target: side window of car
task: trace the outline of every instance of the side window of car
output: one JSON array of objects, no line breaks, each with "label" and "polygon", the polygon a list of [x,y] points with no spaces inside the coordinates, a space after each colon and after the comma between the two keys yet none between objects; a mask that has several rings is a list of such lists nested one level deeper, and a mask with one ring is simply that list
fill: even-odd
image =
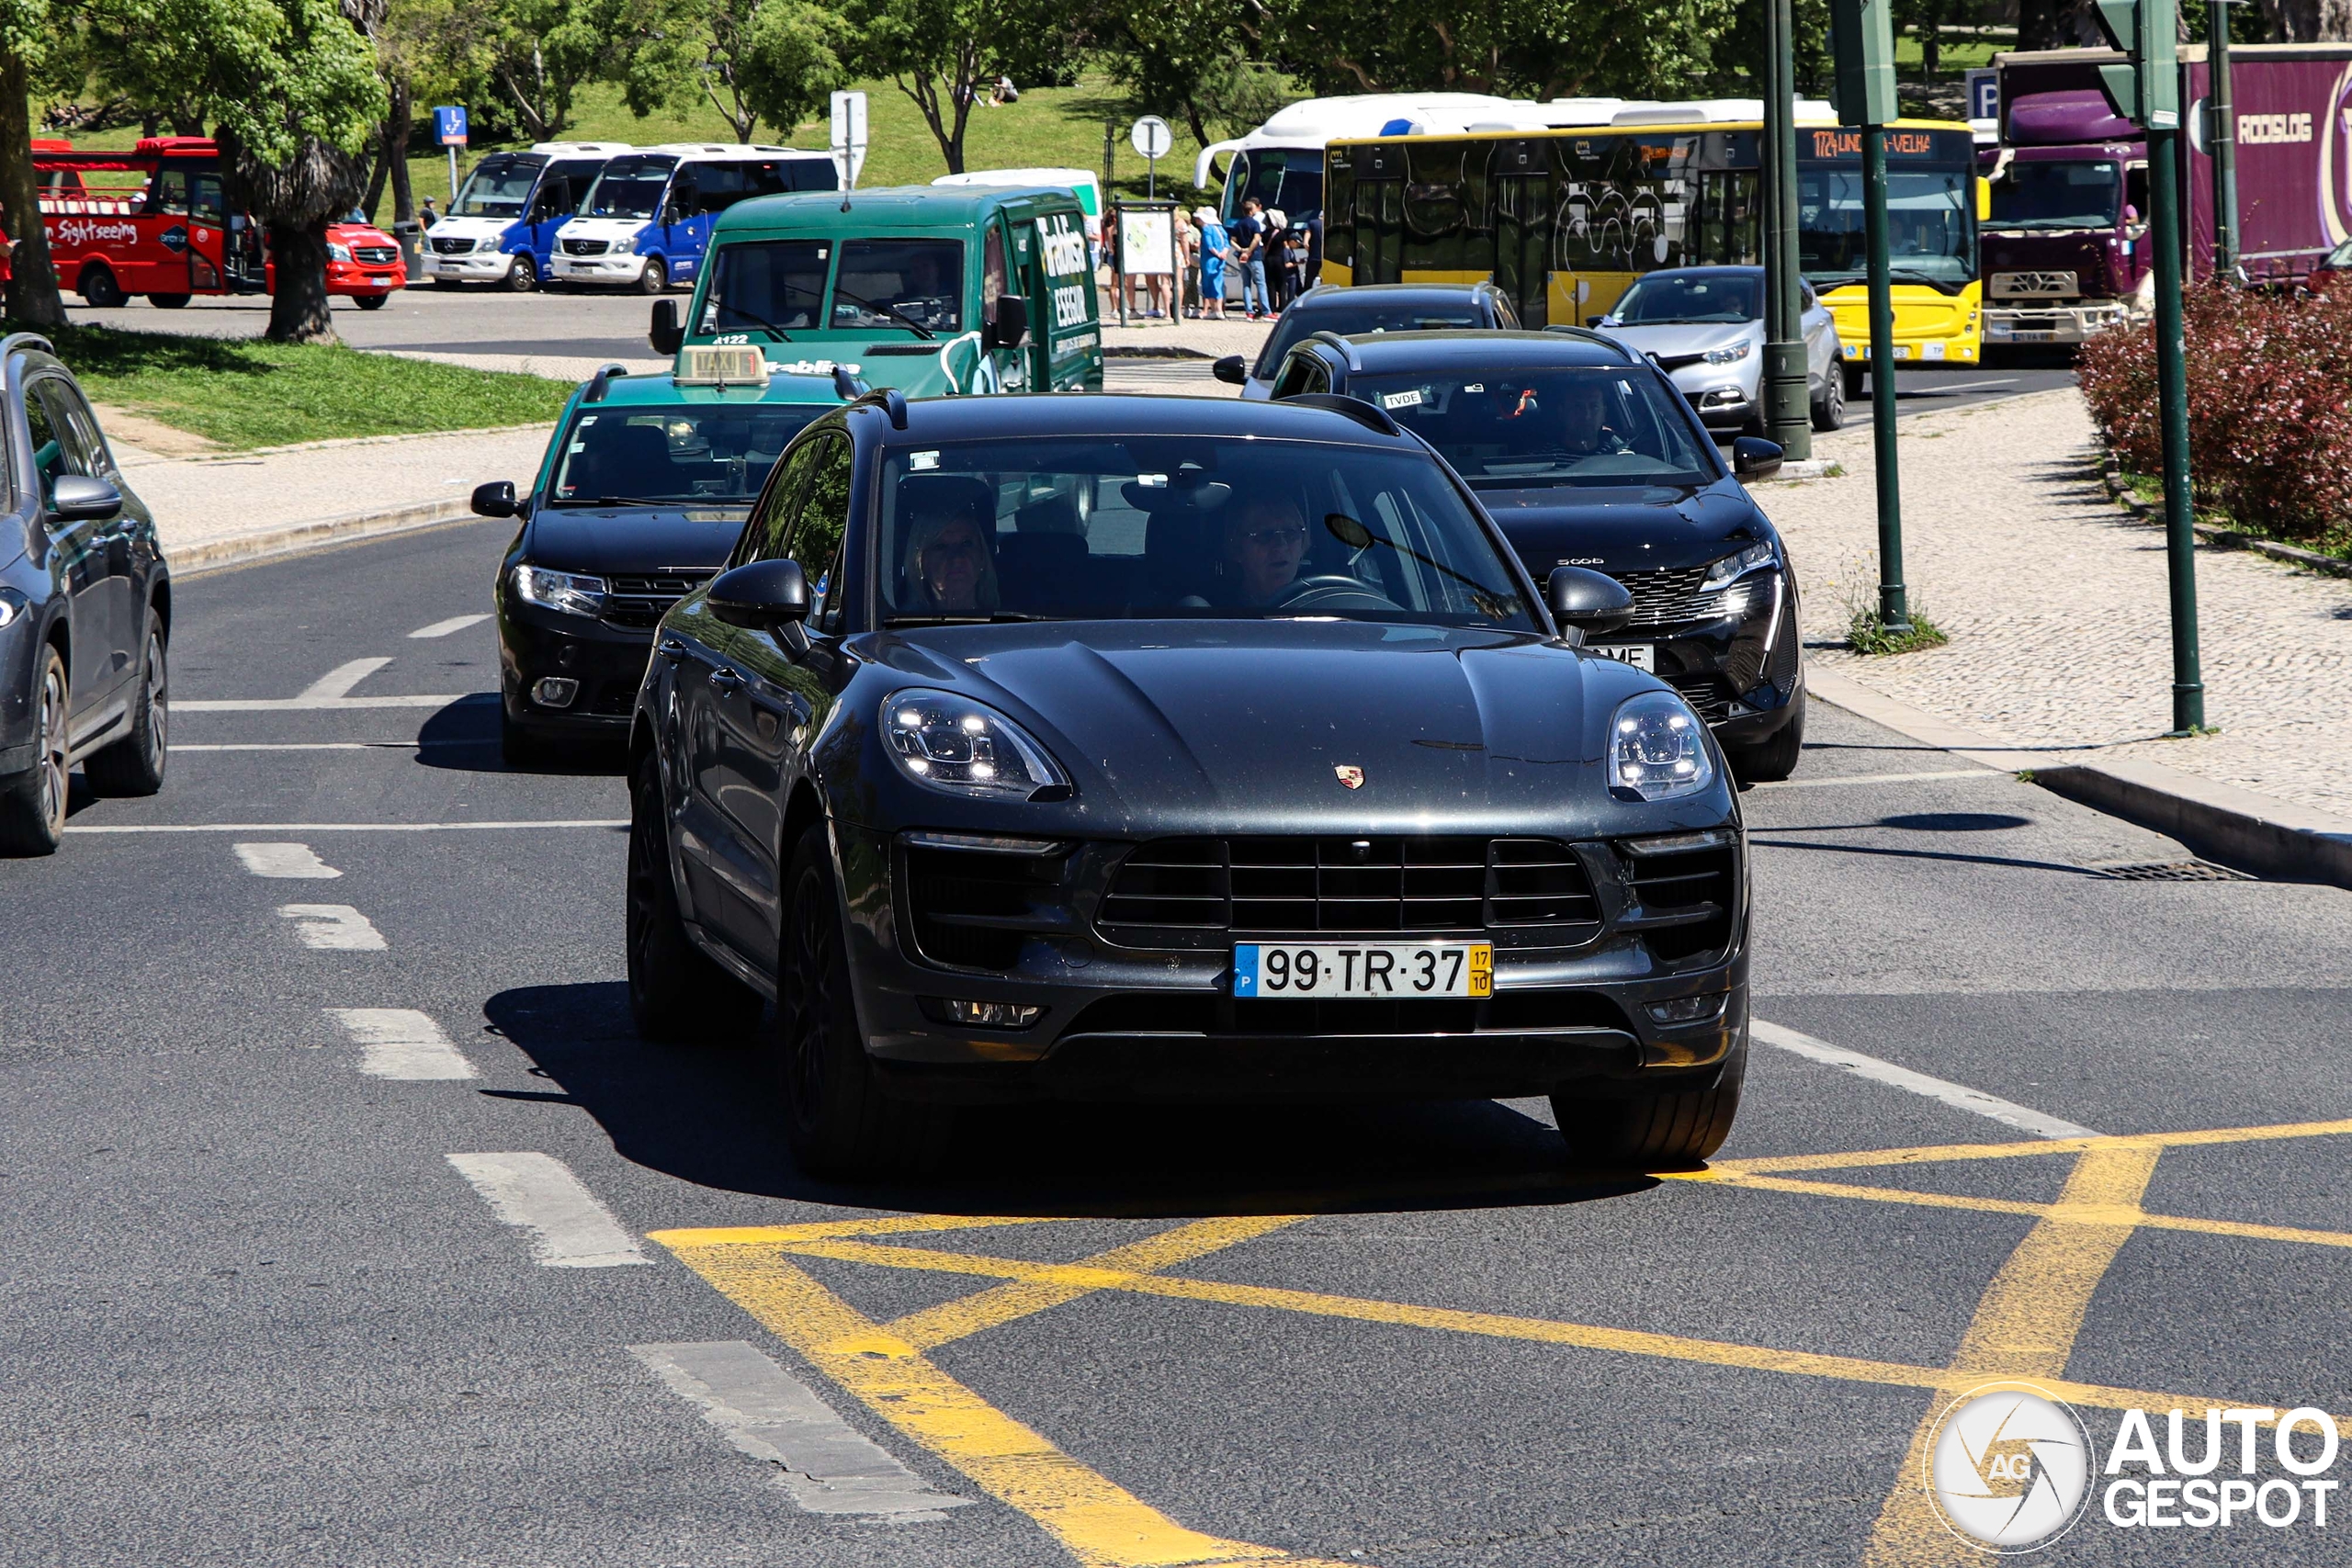
[{"label": "side window of car", "polygon": [[849,516],[854,448],[849,439],[831,433],[813,444],[805,493],[786,533],[785,554],[811,574],[810,589],[816,599],[814,620],[820,630],[834,631],[841,623],[843,600],[842,575],[842,550]]},{"label": "side window of car", "polygon": [[729,565],[741,565],[763,559],[782,558],[786,554],[786,535],[807,488],[807,478],[818,444],[813,442],[787,453],[777,464],[765,491],[746,528]]},{"label": "side window of car", "polygon": [[40,486],[41,502],[45,506],[52,501],[55,479],[67,471],[65,448],[36,382],[24,388],[23,408],[33,454],[34,471]]},{"label": "side window of car", "polygon": [[41,383],[45,393],[51,400],[52,412],[61,424],[74,472],[104,477],[113,467],[94,413],[76,389],[65,382],[51,378]]},{"label": "side window of car", "polygon": [[992,324],[995,319],[998,299],[1010,290],[1009,274],[1003,235],[1000,226],[991,220],[987,231],[984,245],[984,275],[981,305],[983,320]]},{"label": "side window of car", "polygon": [[1272,398],[1278,399],[1320,389],[1316,383],[1321,380],[1321,368],[1311,355],[1300,354],[1288,358],[1278,374],[1271,393]]}]

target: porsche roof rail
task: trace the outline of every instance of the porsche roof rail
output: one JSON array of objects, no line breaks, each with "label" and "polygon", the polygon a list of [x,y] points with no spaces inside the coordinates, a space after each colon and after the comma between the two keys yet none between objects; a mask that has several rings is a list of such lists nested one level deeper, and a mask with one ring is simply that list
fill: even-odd
[{"label": "porsche roof rail", "polygon": [[1374,433],[1394,436],[1405,434],[1386,412],[1366,400],[1350,395],[1327,393],[1302,393],[1281,399],[1282,402],[1321,408],[1344,415]]},{"label": "porsche roof rail", "polygon": [[1340,352],[1350,371],[1362,371],[1363,365],[1355,345],[1340,333],[1327,329],[1313,333],[1307,341],[1326,343]]}]

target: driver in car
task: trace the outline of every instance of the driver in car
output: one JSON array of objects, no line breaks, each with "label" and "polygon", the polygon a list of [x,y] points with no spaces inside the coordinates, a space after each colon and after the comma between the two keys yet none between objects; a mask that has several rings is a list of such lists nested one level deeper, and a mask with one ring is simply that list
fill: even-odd
[{"label": "driver in car", "polygon": [[1227,576],[1243,606],[1267,607],[1297,580],[1308,536],[1304,520],[1291,502],[1277,497],[1259,496],[1245,502],[1227,522],[1224,552]]},{"label": "driver in car", "polygon": [[[1609,412],[1604,389],[1598,381],[1573,376],[1542,394],[1542,400],[1548,404],[1548,434],[1560,449],[1577,456],[1621,453],[1629,450],[1629,445],[1609,424]],[[1516,411],[1505,414],[1506,421],[1537,415],[1539,409],[1537,392],[1532,387],[1518,395]]]},{"label": "driver in car", "polygon": [[988,535],[967,509],[931,512],[916,519],[910,531],[905,571],[911,603],[906,607],[916,614],[992,615],[1001,606],[999,584]]}]

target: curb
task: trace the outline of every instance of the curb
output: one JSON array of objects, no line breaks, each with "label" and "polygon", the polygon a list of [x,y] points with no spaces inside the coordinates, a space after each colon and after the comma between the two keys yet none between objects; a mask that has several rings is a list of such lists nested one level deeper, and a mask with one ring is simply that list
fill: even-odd
[{"label": "curb", "polygon": [[193,576],[234,566],[364,540],[474,520],[469,499],[452,498],[385,511],[351,514],[239,537],[215,540],[176,548],[166,547],[165,560],[175,577]]},{"label": "curb", "polygon": [[2149,761],[2124,759],[2091,763],[2062,760],[2082,754],[2078,748],[2020,749],[2005,745],[1872,690],[1837,671],[1808,669],[1806,687],[1822,700],[1928,745],[1999,771],[2030,775],[2030,783],[2071,800],[2176,839],[2199,856],[2272,880],[2327,884],[2352,889],[2352,820]]},{"label": "curb", "polygon": [[1105,345],[1102,352],[1105,358],[1175,359],[1213,359],[1218,357],[1204,351],[1178,345]]},{"label": "curb", "polygon": [[[2250,535],[2212,524],[2196,523],[2192,525],[2198,538],[2219,548],[2251,550],[2288,564],[2336,576],[2352,577],[2352,561]],[[2133,494],[2121,484],[2120,468],[2111,456],[2102,460],[2101,481],[2110,498],[2143,520],[2160,525],[2159,507]]]}]

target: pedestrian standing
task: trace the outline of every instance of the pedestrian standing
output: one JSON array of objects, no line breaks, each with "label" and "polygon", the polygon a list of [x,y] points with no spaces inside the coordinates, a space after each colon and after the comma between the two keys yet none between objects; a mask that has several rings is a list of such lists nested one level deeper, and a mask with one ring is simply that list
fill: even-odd
[{"label": "pedestrian standing", "polygon": [[1174,239],[1176,275],[1176,307],[1187,319],[1199,316],[1197,287],[1197,263],[1198,235],[1184,209],[1178,206],[1171,213],[1171,224]]},{"label": "pedestrian standing", "polygon": [[1265,230],[1262,241],[1262,254],[1265,257],[1270,310],[1276,314],[1286,308],[1291,297],[1286,265],[1289,227],[1287,215],[1279,208],[1269,208],[1262,215]]},{"label": "pedestrian standing", "polygon": [[1245,198],[1240,214],[1228,229],[1233,262],[1240,273],[1242,301],[1247,318],[1255,321],[1270,315],[1265,272],[1263,206],[1256,197]]},{"label": "pedestrian standing", "polygon": [[1231,250],[1228,234],[1213,209],[1204,205],[1196,209],[1193,216],[1199,225],[1200,293],[1204,319],[1223,320],[1225,316],[1225,275]]},{"label": "pedestrian standing", "polygon": [[432,198],[428,196],[423,201],[419,215],[420,221],[424,229],[430,230],[439,219],[434,207]]}]

